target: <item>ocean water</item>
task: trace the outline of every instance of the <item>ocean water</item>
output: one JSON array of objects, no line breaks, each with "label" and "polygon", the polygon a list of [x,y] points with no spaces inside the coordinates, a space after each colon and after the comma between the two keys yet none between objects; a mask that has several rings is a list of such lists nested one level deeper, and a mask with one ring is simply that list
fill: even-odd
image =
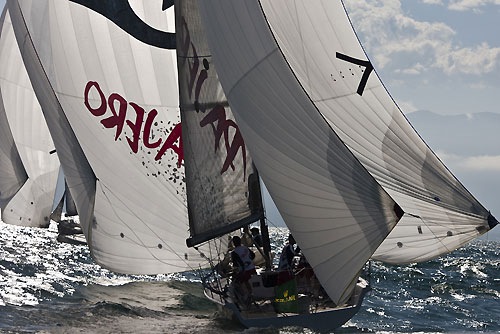
[{"label": "ocean water", "polygon": [[[55,229],[44,230],[15,227],[0,223],[0,333],[218,333],[315,333],[307,329],[297,328],[267,329],[245,329],[230,320],[223,318],[215,305],[204,298],[198,278],[192,273],[169,275],[145,276],[118,275],[101,268],[92,262],[87,247],[57,243]],[[335,333],[429,333],[500,332],[500,241],[476,241],[471,244],[439,259],[420,264],[397,266],[373,262],[371,273],[372,292],[366,297],[360,312]],[[271,229],[274,249],[280,247],[287,233],[281,229]]]}]

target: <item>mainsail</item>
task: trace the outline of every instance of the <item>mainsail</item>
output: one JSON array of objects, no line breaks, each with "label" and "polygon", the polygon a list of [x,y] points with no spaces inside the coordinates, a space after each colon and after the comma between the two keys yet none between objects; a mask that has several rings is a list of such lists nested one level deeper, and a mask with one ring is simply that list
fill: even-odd
[{"label": "mainsail", "polygon": [[487,211],[448,170],[413,129],[387,91],[373,69],[353,30],[341,1],[311,1],[261,0],[261,9],[271,32],[289,67],[316,107],[334,130],[359,160],[406,213],[398,224],[374,255],[375,259],[396,263],[423,261],[449,252],[486,232],[496,224],[496,220]]},{"label": "mainsail", "polygon": [[[292,71],[279,44],[269,27],[266,17],[258,1],[231,0],[199,1],[201,15],[220,80],[239,126],[262,178],[280,212],[324,288],[335,303],[342,304],[350,295],[362,267],[395,225],[403,213],[401,209],[381,187],[344,144],[318,109],[314,101]],[[281,8],[285,17],[293,8],[294,2],[288,1]],[[301,39],[292,41],[300,46]]]},{"label": "mainsail", "polygon": [[51,137],[25,68],[14,34],[9,13],[5,7],[4,12],[0,43],[0,119],[2,156],[0,160],[0,184],[2,217],[3,221],[10,224],[35,227],[45,227],[49,226],[59,167],[59,163]]},{"label": "mainsail", "polygon": [[[198,267],[203,260],[196,250],[187,248],[185,241],[188,235],[188,221],[185,201],[181,126],[179,122],[178,94],[175,55],[173,51],[147,44],[148,35],[136,39],[104,15],[112,15],[116,1],[97,2],[91,1],[43,1],[8,0],[8,6],[12,13],[16,35],[26,63],[31,63],[30,75],[53,135],[69,188],[73,196],[92,255],[99,264],[117,272],[149,274],[181,271]],[[153,1],[131,1],[119,15],[133,15],[142,22],[141,29],[134,32],[147,34],[150,30],[167,31],[174,23]]]},{"label": "mainsail", "polygon": [[188,241],[188,245],[194,245],[230,232],[260,219],[263,213],[259,181],[252,159],[247,149],[218,79],[217,74],[203,30],[196,0],[190,1],[183,0],[175,2],[177,42],[177,49],[184,158],[186,162],[186,184],[191,237]]}]

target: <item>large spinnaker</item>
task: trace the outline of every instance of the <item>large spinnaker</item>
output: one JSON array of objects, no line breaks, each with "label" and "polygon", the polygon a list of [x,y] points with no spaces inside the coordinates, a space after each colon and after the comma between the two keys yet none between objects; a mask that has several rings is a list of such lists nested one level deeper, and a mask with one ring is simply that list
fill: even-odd
[{"label": "large spinnaker", "polygon": [[236,119],[262,178],[282,216],[324,288],[335,303],[341,304],[349,297],[360,270],[398,221],[402,213],[399,207],[378,184],[347,148],[317,109],[289,67],[269,28],[259,3],[255,1],[233,0],[203,1],[198,1],[202,19],[219,77]]},{"label": "large spinnaker", "polygon": [[[69,142],[59,154],[67,181],[76,204],[80,217],[84,216],[86,223],[82,224],[94,259],[103,266],[117,272],[149,274],[182,271],[198,267],[203,260],[196,250],[187,248],[185,240],[188,236],[188,224],[184,190],[181,134],[179,121],[178,94],[175,55],[174,51],[151,46],[131,36],[103,14],[112,13],[113,1],[98,3],[103,13],[92,10],[94,2],[54,1],[10,0],[9,7],[17,7],[19,31],[18,43],[28,51],[39,68],[32,71],[43,80],[38,87],[42,96],[48,96],[47,106],[58,107],[50,109],[44,107],[45,116],[61,122],[68,133],[52,137]],[[145,1],[126,2],[130,13],[147,22],[141,26],[146,34],[152,26],[165,31],[173,24],[157,2]]]},{"label": "large spinnaker", "polygon": [[[2,214],[6,206],[10,200],[17,192],[28,178],[20,157],[11,132],[5,111],[1,89],[0,86],[0,171],[0,207]],[[1,27],[2,31],[7,11],[5,7],[0,18]]]},{"label": "large spinnaker", "polygon": [[[6,12],[2,28],[0,42],[0,85],[2,108],[2,128],[9,128],[11,136],[1,137],[2,147],[7,143],[10,147],[10,156],[6,156],[7,161],[3,161],[2,165],[7,165],[5,171],[2,167],[1,174],[12,172],[9,164],[16,170],[12,179],[16,181],[16,188],[22,183],[21,187],[13,195],[8,185],[4,191],[4,180],[0,186],[2,193],[2,220],[9,224],[34,227],[48,227],[54,199],[59,167],[59,163],[49,131],[32,87],[18,47],[12,26],[9,13],[5,7]],[[8,202],[4,202],[3,197],[9,198]]]},{"label": "large spinnaker", "polygon": [[406,213],[391,234],[374,255],[375,259],[398,263],[427,260],[448,252],[483,234],[496,224],[496,220],[487,211],[448,170],[412,128],[379,79],[357,38],[341,1],[314,0],[310,1],[260,0],[261,8],[278,46],[296,77],[315,105],[342,140],[369,171]]},{"label": "large spinnaker", "polygon": [[260,219],[263,215],[259,181],[252,159],[245,144],[218,79],[217,74],[203,30],[196,0],[182,0],[175,3],[180,100],[186,179],[186,184],[191,237],[187,244],[194,245],[232,231]]}]

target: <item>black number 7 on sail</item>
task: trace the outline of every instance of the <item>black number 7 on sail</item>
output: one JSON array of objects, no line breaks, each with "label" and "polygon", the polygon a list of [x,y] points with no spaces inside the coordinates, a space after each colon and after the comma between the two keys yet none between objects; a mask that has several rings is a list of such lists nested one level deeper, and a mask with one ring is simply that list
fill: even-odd
[{"label": "black number 7 on sail", "polygon": [[372,64],[368,61],[366,61],[358,59],[345,55],[341,53],[337,52],[336,55],[337,58],[346,61],[360,66],[364,66],[366,68],[360,82],[358,87],[357,92],[361,97],[363,93],[367,82],[370,75],[373,69],[373,68]]}]

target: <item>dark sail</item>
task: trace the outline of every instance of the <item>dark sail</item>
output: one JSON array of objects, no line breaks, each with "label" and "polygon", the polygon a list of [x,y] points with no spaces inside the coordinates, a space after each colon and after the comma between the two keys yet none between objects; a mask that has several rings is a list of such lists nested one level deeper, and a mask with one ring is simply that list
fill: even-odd
[{"label": "dark sail", "polygon": [[189,247],[221,235],[258,220],[262,215],[262,203],[260,199],[260,188],[252,160],[221,87],[201,25],[197,1],[179,1],[175,2],[179,84],[184,156],[185,162],[187,195],[191,237],[187,242]]}]

